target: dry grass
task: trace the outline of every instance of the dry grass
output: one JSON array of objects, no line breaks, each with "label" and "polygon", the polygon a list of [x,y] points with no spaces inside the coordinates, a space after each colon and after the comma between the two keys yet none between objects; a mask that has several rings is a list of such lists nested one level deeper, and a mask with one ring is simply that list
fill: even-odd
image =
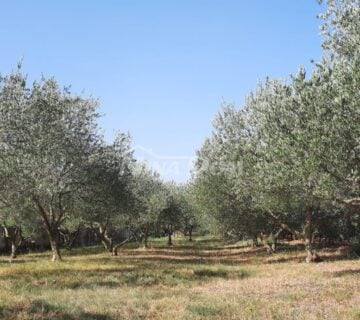
[{"label": "dry grass", "polygon": [[94,248],[73,252],[65,256],[63,263],[50,263],[47,255],[27,255],[10,264],[6,257],[0,257],[0,318],[13,319],[231,319],[360,319],[360,261],[343,259],[333,250],[323,250],[322,254],[328,259],[324,262],[310,265],[304,264],[304,254],[298,245],[288,246],[275,255],[268,256],[262,248],[253,249],[234,245],[230,246],[220,241],[199,238],[191,244],[181,239],[177,239],[173,248],[166,248],[161,241],[152,242],[153,248],[146,250],[135,248],[132,244],[120,252],[119,257],[109,257],[98,248]]}]

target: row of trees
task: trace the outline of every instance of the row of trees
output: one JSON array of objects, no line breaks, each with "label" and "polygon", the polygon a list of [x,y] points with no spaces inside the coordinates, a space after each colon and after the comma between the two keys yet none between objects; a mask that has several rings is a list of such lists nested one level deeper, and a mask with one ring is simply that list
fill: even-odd
[{"label": "row of trees", "polygon": [[[324,55],[309,77],[302,68],[287,82],[268,79],[250,94],[244,106],[239,110],[231,105],[224,105],[214,122],[213,133],[198,153],[194,178],[187,186],[163,182],[156,173],[134,159],[129,134],[118,133],[112,144],[105,142],[97,127],[97,100],[72,95],[68,89],[60,89],[55,79],[42,79],[29,87],[20,67],[13,73],[0,79],[0,219],[5,235],[12,244],[12,255],[16,256],[16,248],[25,241],[23,232],[29,235],[37,229],[40,221],[47,234],[54,260],[60,260],[59,234],[63,235],[69,247],[82,226],[90,228],[111,254],[116,255],[119,247],[132,240],[142,241],[147,248],[149,235],[166,235],[171,246],[173,232],[180,229],[191,237],[193,230],[205,216],[207,225],[214,221],[217,229],[227,236],[258,239],[259,233],[265,239],[270,251],[275,251],[274,243],[280,234],[286,232],[305,241],[308,262],[319,259],[313,247],[314,238],[338,236],[349,241],[359,238],[360,224],[360,0],[346,0],[338,1],[328,0],[328,9],[323,15]],[[122,230],[126,237],[121,239],[116,238],[116,230]]]},{"label": "row of trees", "polygon": [[319,259],[313,248],[314,236],[337,235],[347,240],[359,237],[360,231],[360,19],[360,1],[328,1],[328,10],[321,17],[325,20],[322,29],[325,35],[323,59],[315,65],[311,75],[307,77],[303,67],[287,82],[268,79],[250,94],[244,106],[239,110],[231,105],[225,105],[215,119],[213,134],[205,142],[198,154],[195,184],[200,205],[215,218],[220,229],[226,234],[257,239],[258,233],[266,234],[271,242],[284,230],[304,240],[307,252],[307,262]]},{"label": "row of trees", "polygon": [[[161,181],[160,177],[144,165],[136,163],[131,148],[129,135],[119,133],[112,144],[106,143],[100,134],[96,124],[98,116],[97,111],[97,101],[72,95],[67,88],[61,90],[54,79],[42,79],[28,88],[26,78],[22,73],[19,66],[18,70],[0,80],[0,219],[5,235],[12,244],[12,256],[16,257],[16,249],[24,240],[23,231],[37,230],[40,221],[45,230],[51,247],[53,260],[60,260],[59,239],[60,232],[68,235],[85,225],[93,230],[109,252],[116,256],[118,247],[134,238],[143,239],[146,247],[148,236],[157,228],[157,233],[167,233],[171,245],[171,236],[174,230],[191,228],[189,220],[193,213],[185,198],[186,188]],[[114,243],[112,237],[114,230],[125,230],[128,238],[120,243]]]}]

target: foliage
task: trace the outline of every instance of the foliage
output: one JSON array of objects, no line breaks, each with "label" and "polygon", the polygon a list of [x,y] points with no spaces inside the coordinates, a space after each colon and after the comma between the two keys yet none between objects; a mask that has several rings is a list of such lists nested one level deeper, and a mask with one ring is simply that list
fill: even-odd
[{"label": "foliage", "polygon": [[274,234],[276,228],[280,228],[304,239],[307,244],[310,260],[316,258],[311,245],[314,232],[321,229],[324,221],[337,219],[339,227],[347,218],[350,222],[357,220],[360,204],[360,108],[359,103],[360,71],[360,33],[359,22],[360,6],[358,1],[328,1],[328,9],[321,17],[326,20],[322,28],[326,34],[324,42],[324,58],[316,65],[313,73],[308,78],[303,67],[287,82],[268,79],[258,86],[257,90],[251,93],[242,109],[238,110],[233,106],[224,106],[215,119],[213,133],[199,151],[196,166],[196,184],[199,201],[218,222],[226,233],[249,236],[262,232]]}]

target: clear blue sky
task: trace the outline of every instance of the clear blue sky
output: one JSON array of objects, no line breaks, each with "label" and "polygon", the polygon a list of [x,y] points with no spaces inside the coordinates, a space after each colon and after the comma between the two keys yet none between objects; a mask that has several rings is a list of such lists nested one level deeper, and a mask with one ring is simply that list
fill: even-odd
[{"label": "clear blue sky", "polygon": [[184,181],[188,176],[188,158],[195,156],[195,150],[200,148],[205,137],[211,133],[211,122],[219,108],[222,100],[234,102],[240,107],[247,93],[256,87],[257,81],[266,77],[285,78],[296,71],[299,65],[311,68],[310,60],[319,58],[321,54],[318,13],[322,10],[315,0],[300,1],[294,0],[169,0],[45,1],[2,1],[0,13],[0,30],[1,48],[0,71],[4,75],[14,69],[20,57],[24,57],[23,69],[31,79],[39,78],[42,73],[48,76],[55,76],[62,85],[71,84],[74,92],[99,97],[101,104],[101,112],[105,114],[100,123],[105,132],[106,139],[111,140],[116,130],[131,132],[137,156],[146,159],[163,173],[164,178]]}]

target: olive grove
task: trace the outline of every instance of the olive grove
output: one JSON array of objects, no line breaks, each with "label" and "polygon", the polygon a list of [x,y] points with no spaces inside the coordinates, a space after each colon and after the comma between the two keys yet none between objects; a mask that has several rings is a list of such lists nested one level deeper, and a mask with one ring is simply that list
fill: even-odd
[{"label": "olive grove", "polygon": [[325,21],[323,25],[324,37],[324,58],[314,66],[314,71],[308,77],[303,67],[288,81],[266,80],[249,96],[243,108],[237,109],[231,105],[225,105],[215,119],[213,135],[206,140],[198,155],[196,170],[196,182],[199,201],[207,206],[226,233],[256,238],[259,233],[268,234],[272,239],[284,230],[304,241],[307,253],[307,261],[315,261],[319,259],[313,248],[313,237],[331,232],[344,239],[354,239],[359,237],[360,181],[360,71],[360,3],[356,1],[328,1],[328,10],[321,16]]}]

